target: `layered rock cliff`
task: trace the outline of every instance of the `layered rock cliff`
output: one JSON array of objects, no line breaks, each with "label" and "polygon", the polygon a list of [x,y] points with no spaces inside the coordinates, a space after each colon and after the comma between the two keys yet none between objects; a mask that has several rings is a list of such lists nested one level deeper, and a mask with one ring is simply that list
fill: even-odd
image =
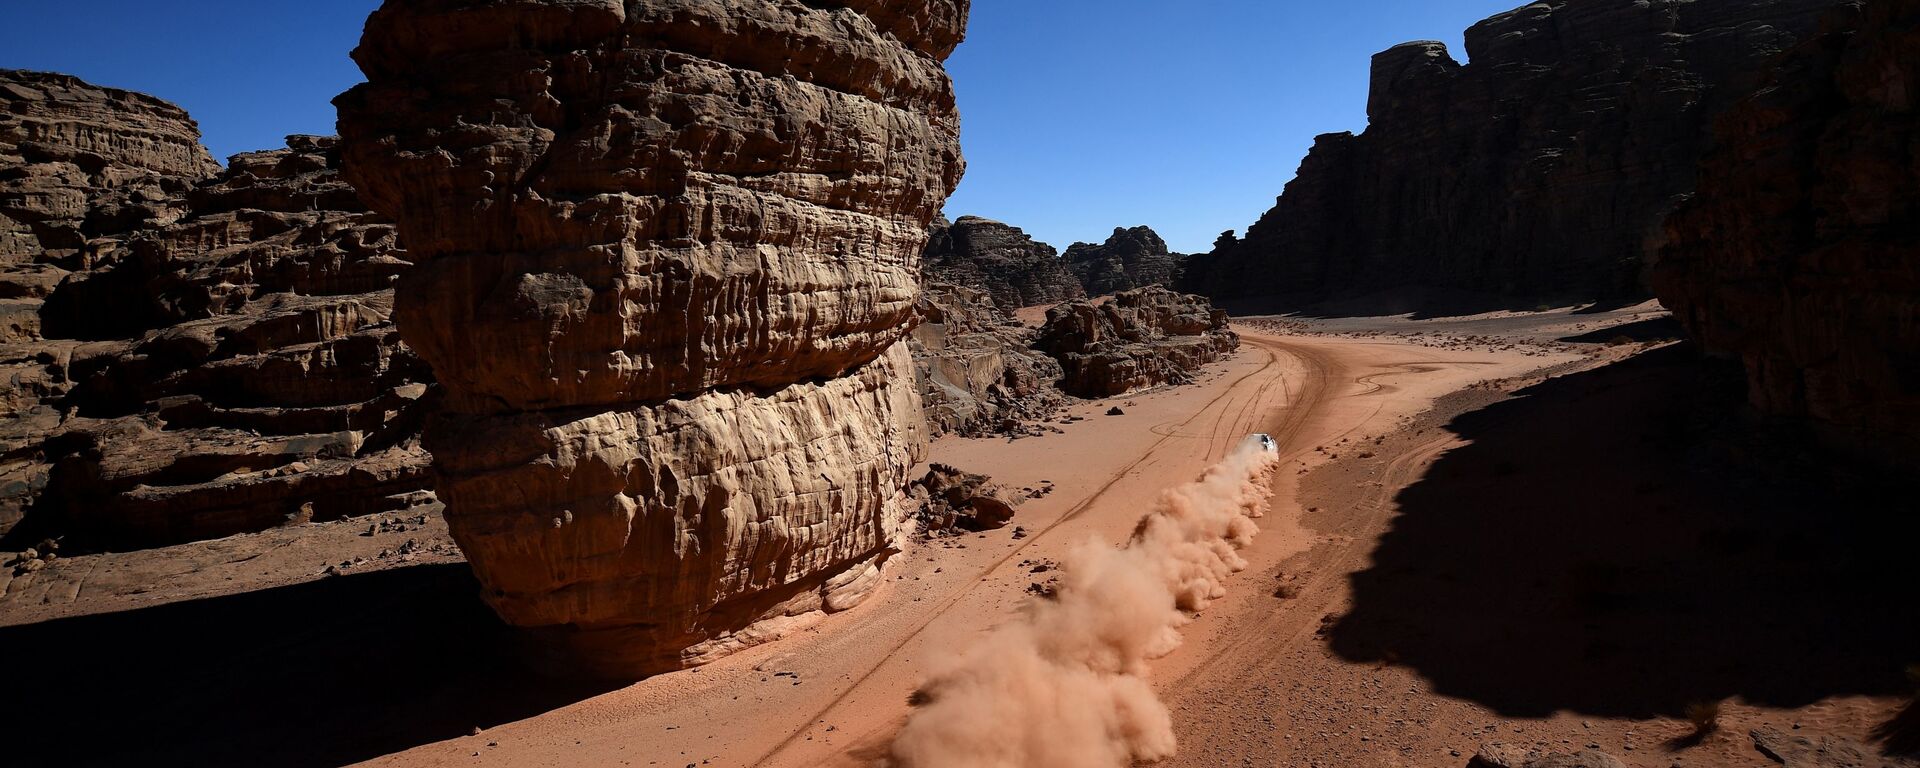
[{"label": "layered rock cliff", "polygon": [[578,671],[624,677],[680,666],[774,635],[800,618],[853,605],[876,583],[900,528],[902,489],[927,440],[907,347],[929,224],[961,174],[957,112],[943,62],[964,33],[966,0],[843,3],[571,0],[391,0],[371,16],[355,58],[370,81],[337,98],[350,178],[373,208],[393,216],[417,266],[402,278],[394,308],[402,336],[431,366],[445,390],[444,409],[426,431],[449,524],[500,616],[547,637]]},{"label": "layered rock cliff", "polygon": [[1830,16],[1825,31],[1780,60],[1763,87],[1724,116],[1718,126],[1719,148],[1706,159],[1697,194],[1666,221],[1668,240],[1653,271],[1655,290],[1696,341],[1707,350],[1744,361],[1752,404],[1765,412],[1806,417],[1838,427],[1876,454],[1920,465],[1920,263],[1920,0],[1868,0],[1862,9],[1845,8]]},{"label": "layered rock cliff", "polygon": [[1489,296],[1492,305],[1642,297],[1642,259],[1676,197],[1691,190],[1713,116],[1754,87],[1768,60],[1813,32],[1819,15],[1843,0],[1779,0],[1775,2],[1646,2],[1642,0],[1545,0],[1481,21],[1464,33],[1469,64],[1458,64],[1440,42],[1409,42],[1373,57],[1366,132],[1321,135],[1274,207],[1240,238],[1224,236],[1212,253],[1189,259],[1181,288],[1219,298],[1271,297],[1267,304],[1286,309],[1340,296],[1398,288]]},{"label": "layered rock cliff", "polygon": [[986,291],[1002,309],[1009,311],[1029,306],[1055,303],[1085,297],[1081,285],[1067,270],[1052,246],[1035,241],[1019,228],[979,217],[964,216],[950,224],[943,219],[935,221],[925,252],[925,269],[928,280]]},{"label": "layered rock cliff", "polygon": [[1068,248],[1062,258],[1068,269],[1089,295],[1099,296],[1154,285],[1171,288],[1177,278],[1184,255],[1171,253],[1165,241],[1148,226],[1117,228],[1103,244],[1075,243]]},{"label": "layered rock cliff", "polygon": [[42,337],[40,303],[65,276],[90,267],[89,240],[173,222],[184,215],[184,191],[218,172],[219,166],[200,144],[198,125],[177,106],[143,94],[95,86],[68,75],[0,69],[0,211],[0,342],[32,341]]},{"label": "layered rock cliff", "polygon": [[922,295],[919,307],[920,323],[909,337],[927,419],[935,434],[950,432],[971,436],[1023,433],[1031,422],[1044,419],[1059,409],[1064,399],[1055,384],[1064,373],[1057,361],[1031,348],[1038,330],[1025,326],[999,308],[984,291],[935,282]]},{"label": "layered rock cliff", "polygon": [[406,265],[390,225],[364,208],[339,176],[331,139],[291,136],[289,149],[236,156],[224,172],[200,148],[198,129],[182,110],[152,97],[90,85],[65,75],[0,71],[7,109],[0,117],[0,228],[7,231],[0,285],[6,285],[14,332],[0,348],[7,407],[0,424],[0,534],[24,523],[26,536],[65,535],[70,546],[139,547],[221,536],[298,521],[388,511],[431,500],[416,429],[431,380],[388,323],[392,282]]},{"label": "layered rock cliff", "polygon": [[83,268],[63,277],[38,312],[50,338],[9,346],[17,383],[23,374],[39,386],[14,388],[14,396],[36,399],[6,433],[17,468],[43,478],[15,503],[34,508],[36,526],[91,545],[150,546],[259,530],[297,519],[326,519],[400,509],[432,500],[417,434],[431,379],[424,365],[401,343],[390,320],[393,281],[406,267],[391,225],[362,208],[339,176],[331,139],[295,136],[288,149],[235,156],[224,173],[166,202],[186,213],[173,224],[89,240]]},{"label": "layered rock cliff", "polygon": [[1229,327],[1226,312],[1212,308],[1204,297],[1182,294],[1156,286],[1115,294],[1109,302],[1081,301],[1062,304],[1051,309],[1034,347],[1059,360],[1065,371],[1059,387],[1072,396],[1091,398],[1108,397],[1151,386],[1186,383],[1206,364],[1237,350],[1240,338]]}]

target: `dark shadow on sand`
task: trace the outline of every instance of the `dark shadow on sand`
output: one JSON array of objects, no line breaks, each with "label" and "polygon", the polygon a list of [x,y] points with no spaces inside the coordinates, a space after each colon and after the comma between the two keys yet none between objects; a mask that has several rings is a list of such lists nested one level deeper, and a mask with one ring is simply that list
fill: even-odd
[{"label": "dark shadow on sand", "polygon": [[609,686],[549,680],[522,666],[514,636],[478,598],[478,587],[465,564],[411,567],[115,613],[0,628],[0,650],[13,700],[5,716],[9,765],[335,767],[539,714],[605,691]]},{"label": "dark shadow on sand", "polygon": [[1414,320],[1462,317],[1497,311],[1531,312],[1564,307],[1578,307],[1574,315],[1599,314],[1635,305],[1652,297],[1641,292],[1625,297],[1605,298],[1583,295],[1527,297],[1413,286],[1407,286],[1360,293],[1329,295],[1319,293],[1217,298],[1210,299],[1214,306],[1228,311],[1232,316],[1285,315],[1314,319],[1332,319],[1378,317],[1406,315]]},{"label": "dark shadow on sand", "polygon": [[1561,342],[1605,344],[1623,340],[1629,342],[1658,342],[1679,340],[1684,337],[1684,332],[1677,319],[1669,314],[1604,328],[1584,333],[1560,338]]},{"label": "dark shadow on sand", "polygon": [[1904,693],[1904,668],[1920,658],[1920,603],[1913,600],[1920,512],[1911,488],[1885,489],[1885,474],[1848,466],[1824,466],[1795,429],[1761,422],[1744,408],[1739,370],[1703,362],[1686,346],[1673,346],[1597,370],[1553,379],[1453,421],[1448,428],[1472,443],[1443,455],[1424,478],[1398,495],[1400,513],[1374,554],[1373,566],[1353,577],[1354,607],[1329,634],[1334,651],[1354,662],[1394,659],[1430,679],[1439,693],[1478,702],[1507,716],[1544,716],[1561,709],[1601,716],[1679,716],[1689,704],[1737,696],[1761,705],[1801,706],[1832,695]]}]

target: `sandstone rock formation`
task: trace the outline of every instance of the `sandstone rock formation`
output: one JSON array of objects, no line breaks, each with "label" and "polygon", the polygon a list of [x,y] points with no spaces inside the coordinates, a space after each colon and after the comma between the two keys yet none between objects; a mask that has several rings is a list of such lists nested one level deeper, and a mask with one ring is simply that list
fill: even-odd
[{"label": "sandstone rock formation", "polygon": [[1164,240],[1148,226],[1117,228],[1103,244],[1075,243],[1069,247],[1062,258],[1068,269],[1084,288],[1088,295],[1105,295],[1153,285],[1170,287],[1174,284],[1185,256],[1170,252]]},{"label": "sandstone rock formation", "polygon": [[294,136],[285,150],[238,155],[225,173],[170,201],[187,213],[174,224],[88,241],[86,268],[64,277],[38,312],[48,333],[63,337],[20,346],[18,365],[40,364],[42,428],[9,445],[24,465],[50,473],[36,508],[49,528],[98,544],[149,546],[258,530],[296,519],[325,519],[401,509],[428,501],[425,454],[416,438],[431,376],[399,339],[389,318],[394,280],[406,267],[391,225],[363,209],[339,176],[332,138]]},{"label": "sandstone rock formation", "polygon": [[1643,297],[1642,258],[1676,196],[1691,191],[1713,116],[1753,87],[1770,58],[1813,32],[1820,13],[1844,0],[1780,0],[1776,2],[1645,2],[1641,0],[1543,0],[1482,21],[1465,32],[1469,64],[1458,64],[1440,42],[1412,42],[1373,57],[1366,132],[1321,135],[1273,208],[1241,237],[1223,236],[1212,253],[1189,259],[1180,288],[1220,298],[1270,297],[1268,305],[1289,309],[1333,297],[1399,288],[1501,295],[1488,303],[1529,306],[1548,301]]},{"label": "sandstone rock formation", "polygon": [[95,86],[66,75],[0,69],[0,213],[0,342],[29,342],[42,338],[40,303],[67,274],[89,267],[88,240],[173,222],[184,215],[182,194],[193,184],[219,171],[219,166],[199,143],[199,129],[183,109],[146,95]]},{"label": "sandstone rock formation", "polygon": [[1060,386],[1069,395],[1091,398],[1107,397],[1150,386],[1185,383],[1204,365],[1238,349],[1239,336],[1227,328],[1227,313],[1212,308],[1203,297],[1181,294],[1163,288],[1149,287],[1117,294],[1108,302],[1078,301],[1052,308],[1035,347],[1058,359],[1065,370]]},{"label": "sandstone rock formation", "polygon": [[1843,8],[1830,16],[1823,32],[1782,59],[1764,86],[1719,122],[1719,147],[1706,159],[1697,194],[1667,221],[1667,243],[1652,274],[1657,293],[1701,347],[1745,362],[1752,404],[1766,412],[1807,417],[1842,428],[1874,452],[1914,463],[1920,457],[1920,260],[1920,15],[1920,0],[1868,0],[1863,9]]},{"label": "sandstone rock formation", "polygon": [[983,291],[935,282],[922,295],[919,307],[920,323],[909,338],[927,420],[936,435],[949,432],[972,436],[1027,433],[1034,421],[1044,420],[1059,409],[1065,399],[1055,385],[1063,373],[1058,362],[1030,347],[1038,333],[997,308]]},{"label": "sandstone rock formation", "polygon": [[980,217],[965,216],[949,224],[942,219],[935,222],[925,251],[926,273],[929,280],[986,291],[1001,308],[1009,311],[1023,307],[1054,303],[1085,297],[1080,283],[1069,273],[1053,247],[1033,240],[1018,228]]},{"label": "sandstone rock formation", "polygon": [[498,612],[510,623],[537,630],[580,671],[622,677],[682,666],[775,634],[799,617],[849,607],[874,585],[898,534],[908,473],[927,439],[907,348],[928,225],[961,174],[954,95],[941,63],[963,35],[966,0],[843,3],[571,0],[390,0],[370,18],[355,58],[370,81],[338,98],[350,180],[375,209],[394,215],[417,267],[403,276],[394,307],[401,332],[445,387],[444,409],[426,432],[450,526]]},{"label": "sandstone rock formation", "polygon": [[291,136],[289,149],[236,156],[224,173],[199,144],[197,128],[182,110],[152,97],[91,85],[64,75],[0,71],[0,211],[1,275],[13,328],[0,351],[8,383],[0,426],[0,534],[28,519],[21,536],[66,535],[82,546],[144,546],[219,536],[307,519],[392,510],[433,499],[426,491],[425,454],[414,437],[431,380],[388,323],[392,281],[406,267],[391,226],[366,210],[339,176],[331,139]]}]

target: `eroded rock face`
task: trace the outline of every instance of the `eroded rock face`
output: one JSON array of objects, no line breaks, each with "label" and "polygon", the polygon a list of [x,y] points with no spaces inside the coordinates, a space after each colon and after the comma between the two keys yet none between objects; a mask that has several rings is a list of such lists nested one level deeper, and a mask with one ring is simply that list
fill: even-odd
[{"label": "eroded rock face", "polygon": [[237,156],[223,172],[200,145],[198,128],[182,109],[150,96],[91,85],[66,75],[3,70],[0,80],[0,284],[12,329],[0,347],[7,408],[0,417],[0,534],[24,523],[23,536],[66,535],[71,545],[137,547],[228,535],[304,519],[386,511],[426,501],[425,454],[418,446],[419,401],[430,392],[425,367],[404,348],[389,320],[392,282],[406,266],[390,225],[365,209],[339,176],[331,139],[292,136],[289,149]]},{"label": "eroded rock face", "polygon": [[371,17],[355,57],[370,81],[337,99],[350,179],[374,208],[394,216],[417,267],[402,279],[394,308],[403,337],[429,362],[446,391],[445,410],[427,432],[450,525],[497,610],[510,622],[548,634],[579,670],[621,677],[674,668],[775,634],[795,617],[846,608],[866,593],[895,544],[907,474],[927,441],[907,349],[928,225],[961,174],[954,95],[941,63],[963,34],[966,0],[842,3],[572,0],[391,0]]},{"label": "eroded rock face", "polygon": [[1170,288],[1177,278],[1184,255],[1170,252],[1164,240],[1148,226],[1117,228],[1103,244],[1076,243],[1069,247],[1062,259],[1089,296],[1105,295],[1153,285]]},{"label": "eroded rock face", "polygon": [[237,155],[222,174],[166,201],[185,213],[172,224],[89,240],[84,269],[65,276],[38,312],[51,338],[18,346],[19,366],[36,365],[45,419],[34,432],[14,432],[12,448],[33,467],[50,473],[35,504],[44,527],[94,545],[151,546],[259,530],[297,519],[324,519],[397,510],[432,500],[418,434],[432,379],[425,367],[401,342],[391,321],[392,284],[407,266],[390,223],[363,208],[341,178],[332,138],[294,136],[287,149]]},{"label": "eroded rock face", "polygon": [[1059,362],[1031,348],[1038,332],[1005,313],[983,291],[935,282],[922,295],[919,310],[921,322],[912,332],[910,343],[927,420],[934,434],[957,433],[969,436],[1030,433],[1033,422],[1046,419],[1061,407],[1065,400],[1054,384],[1063,375]]},{"label": "eroded rock face", "polygon": [[1489,305],[1531,307],[1540,302],[1643,298],[1643,258],[1677,196],[1691,191],[1714,114],[1753,88],[1769,59],[1814,32],[1819,14],[1844,0],[1781,0],[1777,2],[1646,2],[1642,0],[1545,0],[1487,19],[1465,31],[1469,63],[1461,66],[1438,41],[1407,43],[1374,56],[1366,132],[1321,135],[1273,208],[1241,238],[1223,236],[1212,253],[1189,259],[1180,288],[1216,298],[1271,297],[1264,304],[1285,308],[1388,289],[1476,295]]},{"label": "eroded rock face", "polygon": [[199,128],[180,107],[143,94],[95,86],[68,75],[0,69],[0,342],[30,342],[43,337],[38,305],[65,276],[89,268],[88,240],[172,222],[185,214],[182,197],[188,187],[220,170],[199,142]]},{"label": "eroded rock face", "polygon": [[1718,124],[1719,147],[1704,163],[1698,193],[1667,221],[1668,241],[1652,274],[1657,293],[1703,348],[1744,361],[1752,404],[1765,412],[1804,417],[1840,427],[1874,452],[1913,463],[1920,457],[1920,236],[1920,36],[1920,1],[1869,0],[1861,10],[1843,8],[1828,19],[1824,32],[1781,59],[1764,86],[1729,112]]},{"label": "eroded rock face", "polygon": [[1080,283],[1070,274],[1052,246],[1035,241],[1019,228],[979,217],[964,216],[953,222],[936,220],[925,251],[926,273],[929,280],[985,291],[1005,311],[1085,297]]},{"label": "eroded rock face", "polygon": [[1065,370],[1059,386],[1068,394],[1088,398],[1109,397],[1145,387],[1188,382],[1201,367],[1238,349],[1239,337],[1229,329],[1227,313],[1214,309],[1203,297],[1177,293],[1163,288],[1151,287],[1116,294],[1109,302],[1078,301],[1052,308],[1035,347],[1058,359]]}]

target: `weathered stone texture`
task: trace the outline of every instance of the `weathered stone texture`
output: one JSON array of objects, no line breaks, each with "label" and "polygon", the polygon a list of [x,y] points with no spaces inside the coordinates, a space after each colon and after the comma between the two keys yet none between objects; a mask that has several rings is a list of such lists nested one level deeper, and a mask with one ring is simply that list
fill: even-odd
[{"label": "weathered stone texture", "polygon": [[1844,7],[1830,16],[1823,32],[1782,59],[1761,88],[1719,120],[1719,148],[1706,159],[1697,194],[1666,221],[1667,241],[1653,272],[1656,292],[1704,349],[1744,361],[1752,403],[1765,412],[1804,417],[1841,428],[1875,452],[1912,462],[1920,459],[1920,264],[1920,1],[1868,0],[1862,8]]},{"label": "weathered stone texture", "polygon": [[1070,274],[1052,246],[1035,241],[1019,228],[979,217],[964,216],[950,224],[941,218],[934,224],[925,253],[926,273],[929,280],[987,292],[1001,309],[1009,311],[1021,308],[1082,298],[1086,295],[1079,282]]},{"label": "weathered stone texture", "polygon": [[1240,338],[1228,328],[1227,313],[1212,308],[1204,297],[1182,294],[1162,288],[1150,287],[1121,293],[1104,302],[1082,301],[1063,304],[1051,309],[1035,346],[1060,361],[1065,371],[1060,386],[1067,394],[1089,398],[1107,397],[1146,387],[1187,382],[1206,364],[1237,350]]},{"label": "weathered stone texture", "polygon": [[84,268],[62,278],[38,312],[51,338],[17,346],[15,370],[32,372],[35,412],[47,415],[8,431],[12,454],[44,478],[21,505],[34,507],[41,526],[95,545],[149,546],[258,530],[296,519],[321,519],[396,510],[427,501],[426,455],[416,436],[432,378],[400,340],[390,320],[393,282],[407,266],[391,225],[361,207],[340,177],[331,138],[294,136],[288,149],[236,156],[228,170],[169,201],[185,213],[176,223],[89,240]]},{"label": "weathered stone texture", "polygon": [[28,522],[25,536],[66,535],[76,546],[144,546],[226,535],[306,519],[385,511],[427,500],[424,453],[415,437],[430,379],[389,323],[392,281],[407,267],[391,226],[366,210],[339,176],[331,139],[291,136],[289,149],[236,156],[223,172],[200,145],[198,128],[182,109],[148,96],[91,85],[66,75],[0,70],[0,283],[9,331],[0,347],[0,373],[8,382],[0,425],[0,534]]},{"label": "weathered stone texture", "polygon": [[1464,33],[1470,64],[1458,64],[1440,42],[1409,42],[1373,57],[1366,132],[1321,135],[1273,208],[1239,238],[1224,235],[1212,253],[1189,258],[1180,288],[1216,298],[1266,297],[1272,309],[1391,289],[1409,289],[1495,305],[1532,307],[1540,302],[1643,298],[1642,263],[1676,197],[1692,189],[1713,116],[1754,87],[1768,60],[1814,31],[1819,14],[1844,0],[1779,0],[1775,2],[1648,2],[1644,0],[1543,0],[1482,21]]},{"label": "weathered stone texture", "polygon": [[1148,226],[1117,228],[1103,244],[1075,243],[1068,248],[1063,257],[1067,267],[1089,295],[1105,295],[1150,286],[1172,287],[1180,273],[1181,263],[1186,257],[1182,254],[1171,253],[1165,241]]},{"label": "weathered stone texture", "polygon": [[928,225],[962,173],[953,92],[941,64],[964,32],[965,0],[889,2],[522,0],[390,0],[370,18],[355,58],[370,81],[338,98],[350,180],[375,209],[393,215],[417,267],[402,278],[394,307],[400,330],[444,385],[446,412],[428,428],[451,528],[503,618],[548,634],[585,671],[625,677],[683,665],[762,637],[785,616],[847,607],[872,585],[898,525],[900,492],[926,441],[907,351]]},{"label": "weathered stone texture", "polygon": [[1055,385],[1063,373],[1057,361],[1031,348],[1038,332],[1005,313],[981,290],[934,282],[922,293],[919,324],[909,338],[927,420],[934,433],[957,433],[970,436],[1027,433],[1034,421],[1043,420],[1058,410],[1065,400]]}]

